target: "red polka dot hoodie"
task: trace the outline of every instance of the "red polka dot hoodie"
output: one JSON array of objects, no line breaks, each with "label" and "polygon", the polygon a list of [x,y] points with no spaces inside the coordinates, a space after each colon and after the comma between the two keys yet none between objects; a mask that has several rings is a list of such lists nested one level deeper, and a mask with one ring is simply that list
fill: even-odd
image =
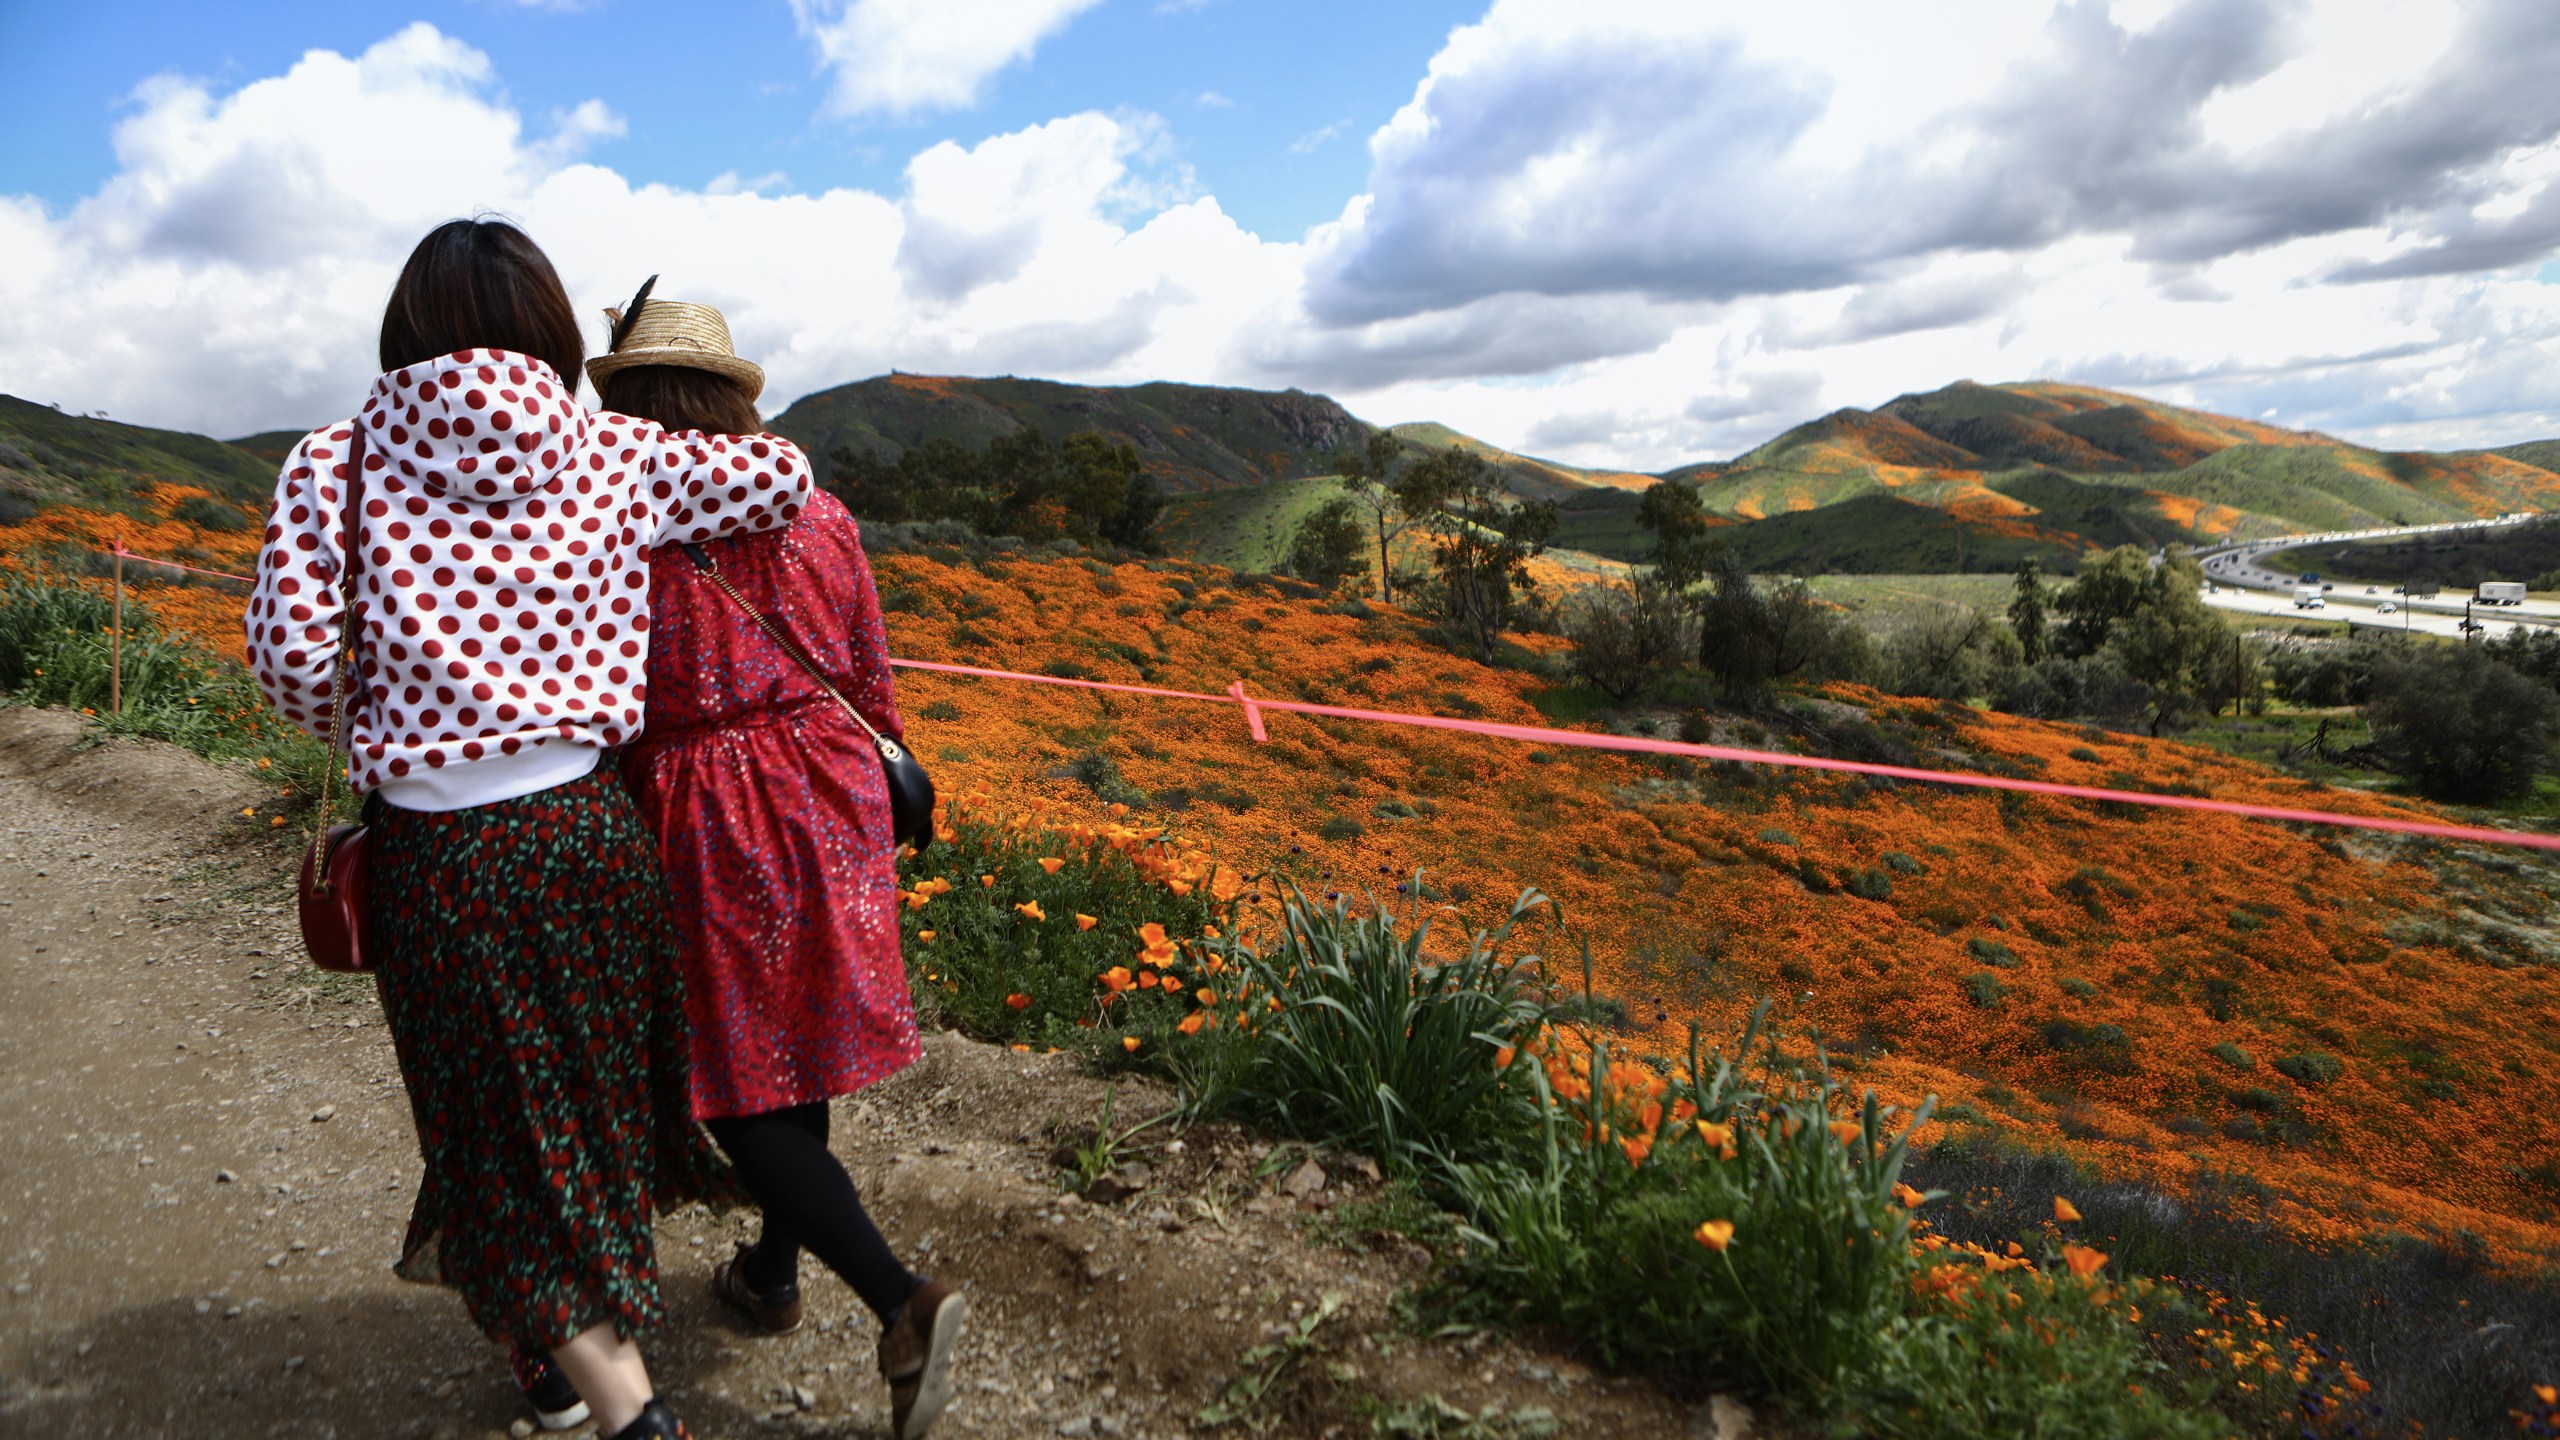
[{"label": "red polka dot hoodie", "polygon": [[342,496],[353,425],[365,427],[359,539],[362,688],[349,695],[354,785],[406,809],[446,811],[499,802],[577,780],[642,727],[649,631],[649,547],[783,527],[808,496],[810,467],[793,443],[774,436],[708,436],[584,407],[546,364],[515,352],[471,349],[380,376],[358,418],[308,435],[283,464],[245,626],[250,663],[271,704],[293,724],[324,738],[331,719],[333,646],[340,620]]}]

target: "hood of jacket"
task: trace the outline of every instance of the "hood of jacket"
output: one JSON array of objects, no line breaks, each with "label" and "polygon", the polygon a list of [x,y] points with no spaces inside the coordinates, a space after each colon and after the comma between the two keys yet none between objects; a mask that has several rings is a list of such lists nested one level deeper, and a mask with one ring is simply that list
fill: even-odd
[{"label": "hood of jacket", "polygon": [[588,422],[588,412],[548,366],[529,356],[504,350],[478,349],[453,353],[383,374],[376,380],[361,418],[368,440],[386,464],[428,496],[478,503],[504,502],[545,490],[574,459]]}]

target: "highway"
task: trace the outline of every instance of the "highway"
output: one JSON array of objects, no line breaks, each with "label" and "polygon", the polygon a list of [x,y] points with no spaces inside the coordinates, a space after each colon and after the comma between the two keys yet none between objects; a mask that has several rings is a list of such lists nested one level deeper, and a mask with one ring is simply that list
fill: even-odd
[{"label": "highway", "polygon": [[[2517,524],[2539,518],[2529,513],[2484,520],[2358,531],[2297,535],[2250,541],[2195,553],[2208,577],[2207,603],[2236,612],[2336,621],[2344,628],[2392,628],[2459,639],[2467,593],[2454,592],[2414,601],[2391,593],[2391,587],[2332,579],[2321,610],[2300,610],[2292,603],[2299,576],[2268,569],[2263,560],[2272,553],[2308,544],[2384,538]],[[2484,637],[2501,637],[2520,622],[2541,626],[2560,624],[2560,603],[2535,598],[2515,607],[2473,607],[2471,616],[2485,627]],[[2378,606],[2392,603],[2396,613],[2380,613]]]}]

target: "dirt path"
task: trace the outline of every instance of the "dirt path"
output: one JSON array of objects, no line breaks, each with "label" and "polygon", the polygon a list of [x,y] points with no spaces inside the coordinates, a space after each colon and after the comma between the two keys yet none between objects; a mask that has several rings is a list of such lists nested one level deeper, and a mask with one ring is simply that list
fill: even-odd
[{"label": "dirt path", "polygon": [[[0,1116],[0,1432],[37,1436],[503,1436],[521,1415],[498,1358],[448,1294],[395,1281],[389,1270],[419,1169],[404,1096],[370,985],[322,978],[302,963],[289,909],[291,845],[238,816],[268,795],[254,778],[157,745],[84,745],[72,716],[0,708]],[[1097,1207],[1060,1194],[1047,1161],[1053,1128],[1092,1119],[1104,1092],[1065,1063],[938,1036],[922,1065],[838,1107],[837,1145],[902,1255],[971,1291],[976,1321],[961,1360],[962,1395],[937,1433],[961,1436],[1168,1436],[1193,1433],[1193,1417],[1240,1373],[1242,1356],[1343,1298],[1239,1433],[1366,1436],[1369,1415],[1439,1398],[1468,1409],[1546,1407],[1569,1436],[1739,1435],[1735,1407],[1686,1403],[1507,1339],[1406,1337],[1392,1324],[1392,1296],[1421,1272],[1422,1253],[1391,1236],[1350,1251],[1311,1240],[1307,1222],[1345,1183],[1305,1200],[1275,1193],[1264,1147],[1239,1133],[1195,1131],[1130,1201]],[[812,1323],[788,1339],[750,1338],[707,1296],[707,1274],[748,1222],[694,1211],[661,1218],[658,1241],[674,1323],[648,1345],[654,1373],[699,1436],[880,1436],[886,1403],[870,1364],[874,1322],[833,1276],[804,1276]],[[1122,1089],[1121,1116],[1149,1113],[1162,1097]]]}]

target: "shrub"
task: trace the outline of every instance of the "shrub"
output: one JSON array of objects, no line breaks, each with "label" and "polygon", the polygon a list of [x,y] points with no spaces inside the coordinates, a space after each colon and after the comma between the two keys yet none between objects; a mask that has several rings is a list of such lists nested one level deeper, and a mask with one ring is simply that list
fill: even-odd
[{"label": "shrub", "polygon": [[963,712],[958,706],[947,700],[936,700],[925,705],[919,713],[925,719],[938,722],[954,722],[963,718]]},{"label": "shrub", "polygon": [[2273,1062],[2274,1069],[2299,1083],[2308,1085],[2327,1084],[2343,1075],[2344,1066],[2336,1056],[2323,1051],[2305,1050],[2283,1056]]},{"label": "shrub", "polygon": [[1758,839],[1767,844],[1792,847],[1798,843],[1792,833],[1780,828],[1770,827],[1758,831]]},{"label": "shrub", "polygon": [[1961,985],[1968,999],[1978,1007],[1986,1009],[1996,1008],[2004,1002],[2010,992],[1997,976],[1987,970],[1968,975]]},{"label": "shrub", "polygon": [[1571,672],[1621,704],[1651,691],[1675,670],[1692,649],[1686,605],[1678,591],[1647,575],[1625,585],[1587,587],[1570,596],[1564,607],[1564,633],[1572,643]]},{"label": "shrub", "polygon": [[1898,851],[1887,851],[1880,858],[1880,863],[1893,872],[1907,876],[1917,875],[1925,872],[1925,865],[1908,854]]},{"label": "shrub", "polygon": [[1358,820],[1345,816],[1336,816],[1326,820],[1318,828],[1319,837],[1331,843],[1357,839],[1365,833],[1365,828]]},{"label": "shrub", "polygon": [[2057,983],[2064,992],[2076,998],[2084,999],[2093,998],[2099,993],[2099,989],[2095,984],[2079,977],[2063,976],[2058,979]]},{"label": "shrub", "polygon": [[2226,1041],[2217,1043],[2211,1047],[2209,1053],[2233,1069],[2245,1072],[2254,1068],[2256,1062],[2249,1052],[2236,1044]]},{"label": "shrub", "polygon": [[1892,875],[1880,868],[1863,868],[1848,873],[1845,887],[1851,895],[1864,900],[1882,902],[1890,899],[1893,892]]},{"label": "shrub", "polygon": [[2248,1087],[2234,1093],[2233,1102],[2242,1108],[2263,1113],[2273,1113],[2283,1109],[2284,1098],[2275,1092],[2261,1087]]},{"label": "shrub", "polygon": [[1984,937],[1974,937],[1967,941],[1967,952],[1979,962],[1998,968],[2015,968],[2021,963],[2015,952],[2003,942]]},{"label": "shrub", "polygon": [[2414,652],[2376,668],[2367,718],[2389,763],[2431,798],[2464,803],[2499,803],[2530,793],[2539,774],[2552,766],[2554,737],[2560,737],[2560,694],[2487,656],[2478,646],[2465,645]]}]

